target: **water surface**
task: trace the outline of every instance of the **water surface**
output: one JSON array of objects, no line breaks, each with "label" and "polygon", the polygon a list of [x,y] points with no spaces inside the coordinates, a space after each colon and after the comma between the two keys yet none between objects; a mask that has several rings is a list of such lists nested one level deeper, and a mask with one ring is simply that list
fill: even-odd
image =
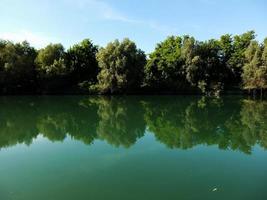
[{"label": "water surface", "polygon": [[185,97],[171,96],[89,97],[85,96],[41,97],[0,97],[0,200],[82,200],[86,199],[101,200],[107,199],[112,200],[123,199],[127,200],[164,199],[180,199],[193,200],[197,199],[218,200],[232,199],[237,200],[267,200],[267,101],[256,101],[234,96],[230,96],[219,99],[213,99],[190,96]]}]

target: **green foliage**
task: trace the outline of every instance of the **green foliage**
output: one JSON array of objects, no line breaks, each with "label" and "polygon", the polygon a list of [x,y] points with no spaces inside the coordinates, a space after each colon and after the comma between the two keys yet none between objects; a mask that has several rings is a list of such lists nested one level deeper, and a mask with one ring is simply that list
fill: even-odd
[{"label": "green foliage", "polygon": [[51,44],[39,51],[37,57],[35,61],[36,62],[36,66],[41,78],[49,78],[58,76],[62,76],[68,74],[71,70],[66,66],[65,57],[64,47],[60,44]]},{"label": "green foliage", "polygon": [[267,67],[265,64],[265,59],[264,61],[265,55],[265,46],[262,48],[256,41],[252,41],[249,46],[245,52],[246,62],[244,66],[244,70],[243,75],[242,75],[244,88],[250,90],[261,89],[266,89],[267,87]]},{"label": "green foliage", "polygon": [[67,59],[69,67],[73,70],[72,74],[72,78],[75,83],[81,83],[85,81],[91,82],[95,83],[97,80],[98,68],[98,64],[96,58],[96,54],[98,51],[98,47],[93,44],[90,39],[86,39],[81,42],[81,43],[77,44],[70,48],[67,52]]},{"label": "green foliage", "polygon": [[143,78],[144,64],[145,66],[146,58],[144,52],[137,48],[134,42],[133,42],[128,39],[124,39],[121,43],[117,40],[108,44],[105,48],[100,49],[97,55],[97,59],[99,64],[100,71],[98,77],[98,88],[101,93],[112,93],[110,94],[118,93],[122,93],[134,91],[139,88]]},{"label": "green foliage", "polygon": [[181,55],[182,53],[182,37],[177,37],[171,36],[161,43],[158,44],[154,52],[150,54],[149,59],[145,68],[145,83],[148,87],[152,87],[158,90],[165,89],[169,89],[176,90],[181,89],[183,85],[184,87],[185,81],[183,74],[183,59]]},{"label": "green foliage", "polygon": [[267,38],[265,38],[263,46],[262,61],[263,65],[266,66],[267,66]]},{"label": "green foliage", "polygon": [[197,42],[193,37],[185,36],[183,41],[182,52],[182,57],[184,61],[184,65],[183,68],[185,69],[185,73],[186,79],[191,85],[195,86],[195,83],[197,78],[195,77],[196,73],[195,72],[197,71],[201,61],[199,56],[195,54],[197,53],[195,51],[197,44]]},{"label": "green foliage", "polygon": [[219,41],[220,49],[221,53],[220,51],[222,62],[226,65],[230,64],[226,62],[228,62],[228,61],[231,57],[234,51],[233,43],[233,39],[231,35],[227,34],[222,36],[221,37]]},{"label": "green foliage", "polygon": [[25,91],[30,88],[31,84],[33,84],[35,77],[35,72],[34,61],[36,54],[34,47],[30,47],[29,43],[25,42],[15,44],[11,42],[7,41],[0,41],[0,84],[3,90],[7,92],[10,90],[21,90]]},{"label": "green foliage", "polygon": [[99,48],[87,39],[69,48],[66,53],[62,44],[51,44],[44,48],[37,51],[26,42],[16,44],[9,41],[0,40],[0,93],[76,93],[94,93],[117,94],[142,93],[199,93],[218,96],[222,91],[237,90],[259,90],[264,91],[267,87],[266,73],[267,63],[267,37],[261,45],[255,41],[255,31],[249,31],[243,34],[233,36],[228,34],[224,35],[218,40],[197,41],[194,37],[187,36],[171,36],[157,45],[154,51],[150,54],[148,59],[143,51],[137,48],[135,43],[128,39],[121,41],[116,40],[110,43],[104,48]]},{"label": "green foliage", "polygon": [[229,66],[233,73],[233,78],[234,78],[233,82],[236,84],[240,83],[243,69],[246,59],[244,54],[249,45],[250,45],[251,41],[255,39],[255,33],[254,31],[250,31],[240,35],[234,36],[233,47],[233,52],[230,58],[227,63],[228,63]]},{"label": "green foliage", "polygon": [[[221,87],[223,87],[223,86],[225,79],[226,74],[227,76],[227,71],[225,67],[222,63],[220,57],[220,45],[218,41],[214,40],[210,40],[208,41],[199,43],[196,47],[195,51],[196,56],[192,59],[191,63],[192,63],[187,71],[187,77],[190,77],[190,82],[194,85],[198,86],[204,94],[205,93],[213,93]],[[193,70],[192,71],[192,66],[194,66]]]},{"label": "green foliage", "polygon": [[193,37],[185,36],[183,38],[171,36],[157,46],[154,52],[150,56],[150,58],[145,68],[145,83],[151,88],[155,90],[179,91],[184,90],[192,90],[192,88],[199,88],[202,93],[217,93],[223,89],[224,82],[226,82],[226,77],[228,77],[230,72],[224,64],[222,58],[224,56],[229,56],[230,52],[228,49],[226,42],[224,42],[224,51],[220,50],[222,49],[219,41],[215,40],[211,40],[204,42],[198,42]]}]

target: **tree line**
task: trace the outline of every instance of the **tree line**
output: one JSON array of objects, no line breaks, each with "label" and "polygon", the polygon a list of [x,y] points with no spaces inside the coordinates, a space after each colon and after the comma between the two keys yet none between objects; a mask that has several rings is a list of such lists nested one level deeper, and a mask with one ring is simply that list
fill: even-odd
[{"label": "tree line", "polygon": [[253,93],[263,94],[267,87],[267,37],[262,44],[255,40],[255,31],[249,31],[240,35],[225,34],[216,40],[199,41],[190,36],[171,36],[159,43],[151,54],[147,55],[132,41],[128,39],[112,41],[105,47],[99,47],[87,39],[65,50],[62,44],[50,44],[44,48],[38,50],[31,46],[28,42],[14,43],[10,41],[0,40],[0,94],[23,94],[28,93],[33,94],[60,93],[111,94],[154,93],[162,94],[167,93],[200,93],[208,95],[218,95],[222,92],[233,91],[245,91]]}]

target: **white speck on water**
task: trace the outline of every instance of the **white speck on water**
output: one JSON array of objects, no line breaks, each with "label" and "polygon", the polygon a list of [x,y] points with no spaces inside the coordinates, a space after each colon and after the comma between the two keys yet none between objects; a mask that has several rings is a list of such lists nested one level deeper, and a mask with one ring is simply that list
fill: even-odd
[{"label": "white speck on water", "polygon": [[213,188],[212,192],[216,192],[218,189],[219,188]]}]

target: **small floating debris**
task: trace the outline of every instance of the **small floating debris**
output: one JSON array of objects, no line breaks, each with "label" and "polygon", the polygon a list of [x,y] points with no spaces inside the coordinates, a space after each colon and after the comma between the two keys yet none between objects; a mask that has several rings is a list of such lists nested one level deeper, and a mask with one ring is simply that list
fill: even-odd
[{"label": "small floating debris", "polygon": [[212,192],[216,192],[218,189],[219,188],[213,188]]}]

